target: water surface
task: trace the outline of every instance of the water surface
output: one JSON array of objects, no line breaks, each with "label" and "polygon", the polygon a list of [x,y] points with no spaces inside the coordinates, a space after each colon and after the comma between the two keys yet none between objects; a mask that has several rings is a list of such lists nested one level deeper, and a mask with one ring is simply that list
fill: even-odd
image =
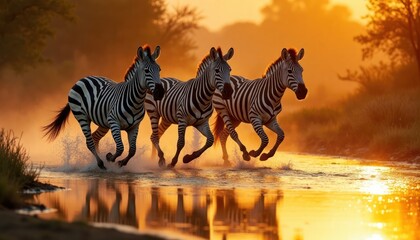
[{"label": "water surface", "polygon": [[100,223],[116,223],[131,226],[143,232],[152,232],[179,238],[228,239],[384,239],[420,239],[420,166],[407,164],[385,164],[377,162],[328,157],[301,155],[281,153],[281,161],[275,159],[264,162],[254,160],[250,163],[238,161],[230,167],[217,166],[200,166],[203,164],[179,165],[173,170],[162,170],[156,167],[149,167],[131,172],[127,169],[112,169],[105,172],[97,170],[94,164],[82,167],[74,166],[44,167],[40,180],[64,187],[68,190],[35,195],[33,201],[58,210],[54,213],[42,214],[41,218],[54,219],[63,219],[67,221],[86,221]]}]

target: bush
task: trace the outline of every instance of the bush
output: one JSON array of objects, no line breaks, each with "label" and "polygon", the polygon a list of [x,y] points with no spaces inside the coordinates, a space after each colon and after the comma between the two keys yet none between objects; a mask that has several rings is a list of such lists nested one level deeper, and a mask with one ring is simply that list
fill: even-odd
[{"label": "bush", "polygon": [[29,162],[29,157],[20,143],[20,139],[14,136],[13,132],[2,129],[0,131],[0,205],[8,207],[16,207],[19,203],[19,191],[23,189],[24,187],[36,181],[39,175],[39,169],[34,168]]},{"label": "bush", "polygon": [[411,90],[403,90],[377,95],[355,94],[344,102],[328,108],[316,109],[306,109],[290,115],[284,119],[283,124],[285,131],[295,135],[292,139],[300,144],[298,150],[307,152],[366,157],[387,160],[410,160],[420,156],[420,89]]}]

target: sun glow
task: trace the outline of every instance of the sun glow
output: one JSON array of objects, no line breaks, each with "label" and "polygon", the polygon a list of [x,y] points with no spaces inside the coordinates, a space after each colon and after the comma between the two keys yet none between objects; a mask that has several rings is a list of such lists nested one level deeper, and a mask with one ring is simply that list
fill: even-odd
[{"label": "sun glow", "polygon": [[[219,30],[224,26],[240,21],[260,23],[263,19],[263,15],[261,9],[270,4],[271,0],[261,0],[257,1],[251,0],[231,0],[227,1],[219,0],[203,0],[199,1],[195,0],[167,0],[170,6],[176,7],[186,5],[196,8],[203,19],[200,21],[203,26],[213,31]],[[352,19],[363,23],[363,18],[367,13],[366,0],[329,0],[331,6],[336,5],[342,5],[348,7],[352,13]]]},{"label": "sun glow", "polygon": [[362,169],[361,175],[362,183],[360,189],[361,192],[364,193],[378,195],[390,194],[391,192],[389,184],[386,180],[383,179],[383,173],[389,170],[385,167],[365,166]]},{"label": "sun glow", "polygon": [[383,240],[384,238],[379,234],[373,234],[373,235],[367,238],[367,240]]},{"label": "sun glow", "polygon": [[389,186],[388,186],[386,182],[379,180],[370,180],[364,182],[361,187],[361,191],[364,193],[372,194],[377,195],[389,194],[390,192]]}]

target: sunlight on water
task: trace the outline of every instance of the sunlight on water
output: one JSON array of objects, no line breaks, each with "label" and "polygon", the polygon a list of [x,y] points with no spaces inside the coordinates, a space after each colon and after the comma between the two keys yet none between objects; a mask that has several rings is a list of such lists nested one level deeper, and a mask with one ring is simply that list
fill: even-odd
[{"label": "sunlight on water", "polygon": [[[232,166],[225,168],[219,156],[213,152],[190,164],[179,163],[174,170],[159,169],[157,162],[150,159],[149,149],[140,146],[138,155],[126,168],[120,168],[108,163],[108,171],[98,170],[89,152],[79,151],[80,160],[75,156],[58,166],[47,166],[41,174],[41,180],[65,187],[70,190],[42,194],[33,196],[33,201],[58,210],[54,213],[42,214],[41,218],[62,219],[69,221],[86,221],[100,223],[113,223],[132,226],[140,231],[160,233],[166,236],[183,236],[177,239],[195,238],[212,239],[410,239],[419,239],[420,217],[420,181],[419,166],[399,164],[384,165],[378,162],[362,160],[291,154],[279,152],[273,159],[263,162],[253,159],[249,162],[242,161],[238,151],[232,153]],[[103,144],[104,149],[114,147]],[[196,140],[195,145],[201,144]]]},{"label": "sunlight on water", "polygon": [[364,166],[362,170],[361,175],[367,180],[362,182],[360,191],[363,193],[379,195],[388,194],[391,192],[389,188],[389,181],[382,179],[383,177],[383,173],[389,170],[387,167],[368,166]]}]

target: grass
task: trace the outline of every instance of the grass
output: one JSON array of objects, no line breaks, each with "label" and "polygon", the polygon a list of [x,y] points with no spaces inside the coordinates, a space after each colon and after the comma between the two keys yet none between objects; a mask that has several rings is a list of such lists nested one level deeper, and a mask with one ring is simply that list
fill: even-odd
[{"label": "grass", "polygon": [[365,157],[383,160],[407,160],[418,159],[420,155],[420,89],[415,89],[387,92],[383,92],[379,94],[367,94],[363,92],[355,94],[342,102],[330,107],[319,109],[305,109],[290,115],[281,120],[286,132],[290,131],[294,135],[294,139],[299,142],[299,150],[306,152]]},{"label": "grass", "polygon": [[29,162],[29,157],[20,142],[20,138],[17,138],[12,131],[7,131],[1,128],[0,133],[0,205],[9,208],[13,208],[17,207],[21,204],[20,191],[26,186],[31,184],[36,181],[39,175],[39,169],[34,168]]}]

